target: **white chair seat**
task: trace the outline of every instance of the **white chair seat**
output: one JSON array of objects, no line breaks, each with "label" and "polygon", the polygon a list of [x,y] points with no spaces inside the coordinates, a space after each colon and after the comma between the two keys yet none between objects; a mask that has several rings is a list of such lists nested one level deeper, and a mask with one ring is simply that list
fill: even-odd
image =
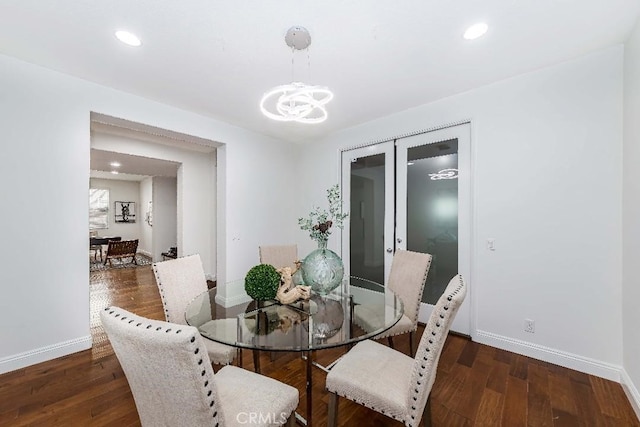
[{"label": "white chair seat", "polygon": [[376,337],[376,338],[383,338],[397,335],[406,333],[417,330],[417,324],[415,324],[404,314],[401,319],[392,327],[388,330]]},{"label": "white chair seat", "polygon": [[205,346],[209,355],[211,362],[215,364],[224,365],[228,365],[232,363],[237,353],[237,348],[223,344],[209,340],[210,339],[205,339]]},{"label": "white chair seat", "polygon": [[368,340],[359,343],[346,353],[327,375],[326,382],[327,390],[364,405],[395,419],[403,419],[408,411],[407,405],[410,399],[408,386],[410,382],[414,363],[414,359],[386,346]]},{"label": "white chair seat", "polygon": [[[298,402],[298,390],[290,386],[273,379],[256,374],[234,366],[225,366],[215,374],[215,383],[216,391],[220,401],[221,424],[225,426],[244,426],[248,425],[271,426],[278,426],[284,424],[291,413],[296,409]],[[249,418],[253,413],[256,418],[254,422],[249,422]]]},{"label": "white chair seat", "polygon": [[[366,305],[359,305],[354,307],[354,322],[365,331],[373,331],[382,328],[385,324],[389,323],[385,321],[384,314],[380,311],[379,307],[375,307]],[[393,327],[381,334],[376,336],[376,339],[402,334],[417,330],[417,324],[415,323],[404,314],[397,323]]]}]

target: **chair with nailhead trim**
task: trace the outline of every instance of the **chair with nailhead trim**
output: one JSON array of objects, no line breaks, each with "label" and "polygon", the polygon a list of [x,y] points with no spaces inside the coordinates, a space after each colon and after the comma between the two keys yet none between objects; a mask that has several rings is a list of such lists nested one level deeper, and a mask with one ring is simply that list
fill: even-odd
[{"label": "chair with nailhead trim", "polygon": [[328,426],[336,426],[338,409],[338,395],[346,398],[401,422],[410,427],[418,426],[423,419],[425,425],[430,425],[430,406],[429,397],[436,375],[439,358],[451,325],[456,314],[466,295],[466,285],[461,275],[456,275],[449,283],[433,310],[421,338],[415,358],[409,356],[371,340],[360,342],[349,351],[333,368],[326,376],[326,389],[330,392]]},{"label": "chair with nailhead trim", "polygon": [[270,264],[276,268],[291,267],[295,272],[296,266],[295,262],[298,260],[297,253],[297,245],[292,245],[259,246],[259,251],[260,263],[265,264]]},{"label": "chair with nailhead trim", "polygon": [[226,366],[214,374],[206,349],[205,341],[195,327],[147,319],[117,307],[109,307],[101,312],[101,321],[131,388],[142,426],[239,426],[251,421],[251,425],[276,426],[287,424],[292,427],[295,423],[294,413],[299,401],[299,394],[297,389],[270,378],[233,366]]},{"label": "chair with nailhead trim", "polygon": [[[409,356],[413,357],[415,348],[415,334],[417,330],[420,304],[427,276],[433,256],[429,254],[403,250],[397,250],[394,255],[388,282],[388,287],[401,298],[404,308],[404,313],[400,320],[391,328],[376,337],[376,339],[388,338],[389,346],[394,348],[392,336],[409,333]],[[372,311],[370,307],[366,305],[356,306],[354,312],[355,322],[366,330],[374,330],[384,323],[386,314],[382,312],[378,313]]]},{"label": "chair with nailhead trim", "polygon": [[[206,278],[199,254],[153,263],[153,269],[164,309],[166,321],[179,324],[186,324],[185,311],[188,304],[198,295],[208,290]],[[213,363],[223,365],[231,364],[237,353],[237,348],[209,340],[205,340],[206,345],[209,356]]]}]

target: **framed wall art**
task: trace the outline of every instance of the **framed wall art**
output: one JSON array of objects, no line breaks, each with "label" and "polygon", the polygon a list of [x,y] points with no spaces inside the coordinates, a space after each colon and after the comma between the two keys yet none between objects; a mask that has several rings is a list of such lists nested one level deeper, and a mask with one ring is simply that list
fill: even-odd
[{"label": "framed wall art", "polygon": [[136,215],[135,202],[117,201],[115,203],[115,223],[136,223]]}]

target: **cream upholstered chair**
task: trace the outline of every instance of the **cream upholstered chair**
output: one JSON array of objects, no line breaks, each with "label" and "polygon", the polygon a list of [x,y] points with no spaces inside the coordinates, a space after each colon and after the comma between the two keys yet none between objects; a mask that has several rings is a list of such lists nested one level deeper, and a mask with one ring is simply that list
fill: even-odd
[{"label": "cream upholstered chair", "polygon": [[293,412],[299,403],[299,394],[297,389],[270,378],[259,375],[234,366],[225,366],[215,375],[206,351],[205,342],[195,327],[147,319],[116,307],[110,307],[101,312],[101,320],[112,346],[125,374],[133,395],[142,426],[241,426],[254,419],[251,425],[279,426],[288,421],[292,427],[296,421]]},{"label": "cream upholstered chair", "polygon": [[272,265],[277,268],[280,268],[290,266],[295,272],[296,266],[294,262],[298,260],[297,249],[297,245],[277,245],[273,246],[260,246],[259,249],[260,263]]},{"label": "cream upholstered chair", "polygon": [[[415,333],[417,329],[420,304],[427,276],[432,260],[432,256],[428,254],[404,250],[397,250],[394,255],[388,282],[388,287],[397,294],[403,303],[404,309],[403,316],[394,326],[375,338],[388,338],[389,344],[393,349],[393,342],[392,337],[400,334],[409,333],[410,356],[413,356],[415,347]],[[375,321],[370,313],[367,306],[356,307],[355,315],[357,324],[368,324]]]},{"label": "cream upholstered chair", "polygon": [[[166,321],[178,324],[186,324],[185,311],[188,304],[198,295],[208,290],[206,279],[199,254],[196,254],[175,259],[153,263],[153,269],[157,284],[164,308]],[[206,339],[205,344],[210,358],[213,363],[224,365],[231,364],[237,352],[236,348]]]},{"label": "cream upholstered chair", "polygon": [[335,426],[337,421],[338,403],[338,396],[342,396],[401,422],[409,427],[418,426],[424,414],[425,424],[430,425],[430,405],[428,400],[436,375],[439,358],[453,320],[466,295],[466,285],[461,275],[456,275],[449,283],[433,310],[423,333],[414,359],[400,352],[371,340],[360,342],[338,361],[326,378],[326,388],[330,393],[328,425]]}]

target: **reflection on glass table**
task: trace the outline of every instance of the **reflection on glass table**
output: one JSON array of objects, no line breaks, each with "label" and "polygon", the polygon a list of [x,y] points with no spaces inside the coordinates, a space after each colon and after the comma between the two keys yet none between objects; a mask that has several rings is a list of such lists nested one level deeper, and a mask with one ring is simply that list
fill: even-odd
[{"label": "reflection on glass table", "polygon": [[[314,351],[350,344],[373,337],[392,327],[403,315],[402,301],[392,292],[380,284],[363,279],[352,277],[343,281],[342,285],[327,296],[312,295],[310,300],[282,306],[278,301],[252,301],[229,307],[223,307],[215,303],[215,288],[200,295],[188,305],[185,315],[188,324],[197,327],[202,336],[220,343],[253,350],[301,352],[307,357],[307,426],[311,420],[311,369]],[[243,286],[243,280],[227,284],[227,286]],[[259,359],[254,352],[254,362],[259,371]]]}]

